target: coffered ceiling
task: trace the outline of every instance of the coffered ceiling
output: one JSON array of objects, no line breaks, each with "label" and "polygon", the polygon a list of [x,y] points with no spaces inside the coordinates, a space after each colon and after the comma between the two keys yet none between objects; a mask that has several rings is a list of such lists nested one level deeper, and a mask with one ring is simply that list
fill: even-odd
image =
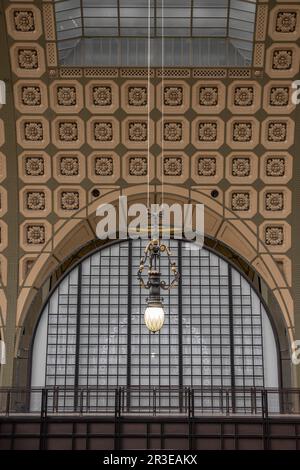
[{"label": "coffered ceiling", "polygon": [[[0,108],[1,280],[1,296],[5,299],[8,284],[6,251],[9,246],[8,225],[13,219],[20,235],[15,260],[19,267],[18,286],[17,325],[21,325],[36,288],[40,286],[55,267],[82,244],[95,237],[95,208],[102,200],[115,200],[120,193],[143,200],[149,179],[152,195],[161,193],[162,183],[171,200],[204,202],[206,207],[206,233],[228,245],[250,263],[272,291],[290,328],[294,326],[291,246],[293,207],[293,161],[296,157],[295,136],[295,106],[292,102],[292,84],[299,72],[300,2],[230,1],[208,2],[209,16],[204,23],[201,9],[205,2],[187,2],[189,6],[181,15],[176,13],[176,2],[165,2],[168,9],[166,27],[182,36],[205,36],[205,28],[209,26],[209,36],[232,36],[236,41],[234,47],[240,48],[238,41],[248,39],[243,23],[256,5],[252,67],[201,67],[191,63],[192,67],[151,67],[118,67],[106,61],[103,67],[59,66],[59,61],[66,64],[69,52],[60,52],[60,40],[64,41],[72,35],[73,48],[77,47],[75,37],[96,37],[105,18],[109,17],[111,36],[130,36],[128,29],[137,37],[139,28],[144,32],[145,2],[141,2],[134,21],[130,20],[134,2],[108,2],[95,12],[95,2],[32,2],[2,1],[5,13],[11,72],[11,78],[7,85],[13,94],[16,143],[9,142],[7,125]],[[152,37],[160,36],[161,11],[159,1],[151,16]],[[16,159],[18,163],[18,187],[9,185],[8,159]],[[18,190],[19,211],[11,210],[9,193]],[[67,7],[76,13],[74,31],[65,12]],[[60,24],[56,34],[55,7]],[[99,190],[100,197],[94,197],[93,189]],[[7,312],[2,308],[2,324]],[[245,14],[236,13],[245,8]]]}]

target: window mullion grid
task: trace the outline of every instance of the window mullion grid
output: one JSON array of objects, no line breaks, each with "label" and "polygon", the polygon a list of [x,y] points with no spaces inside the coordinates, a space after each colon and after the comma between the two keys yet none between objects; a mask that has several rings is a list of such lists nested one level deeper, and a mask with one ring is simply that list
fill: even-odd
[{"label": "window mullion grid", "polygon": [[[203,372],[204,366],[203,349],[204,351],[203,344],[204,336],[203,332],[202,313],[202,290],[203,284],[202,286],[201,267],[201,260],[202,262],[201,251],[200,254],[198,261],[198,268],[199,290],[199,325],[200,345],[199,343],[200,349],[200,359],[201,363],[200,368],[200,380],[201,382],[200,386],[202,391],[203,389]],[[201,391],[201,406],[203,406],[203,392]],[[191,355],[191,363],[193,363],[192,358],[192,352]],[[192,370],[192,376],[193,374],[193,367]],[[189,252],[192,253],[192,251]],[[192,301],[191,304],[192,306]]]},{"label": "window mullion grid", "polygon": [[81,23],[82,38],[84,38],[84,25],[85,19],[83,7],[83,0],[80,0],[80,5],[81,17],[81,21],[82,25]]},{"label": "window mullion grid", "polygon": [[[112,316],[111,314],[111,310],[109,307],[108,312],[108,330],[107,351],[107,356],[106,379],[107,401],[109,400],[109,379],[110,359],[110,344],[111,326],[111,322],[110,320]],[[112,300],[111,293],[111,270],[112,250],[111,245],[108,249],[108,260],[109,260],[107,265],[108,271],[108,292],[109,306],[110,308],[111,298]]]},{"label": "window mullion grid", "polygon": [[[171,349],[172,345],[171,340],[171,289],[167,291],[168,299],[168,326],[167,324],[168,330],[168,347],[169,361],[168,359],[169,365],[169,369],[168,384],[169,388],[171,384],[172,370],[172,363],[171,356],[172,358]],[[169,406],[171,406],[172,401],[171,394],[169,394]],[[168,269],[168,284],[170,284],[170,272]],[[171,245],[170,248],[171,250]]]},{"label": "window mullion grid", "polygon": [[[143,325],[143,302],[142,289],[140,286],[139,308],[140,316],[138,324],[139,324],[139,357],[138,361],[139,367],[139,376],[138,381],[140,386],[141,384],[141,379],[143,376],[141,371],[143,370],[143,358],[142,349],[143,335],[142,331]],[[145,349],[149,348],[148,349],[148,356],[149,360],[148,367],[149,372],[148,373],[149,387],[151,384],[151,335],[148,331],[147,333],[149,337],[149,341],[146,345]],[[142,254],[142,243],[140,239],[139,243],[140,253],[140,258]],[[141,406],[141,397],[139,394],[139,406]]]},{"label": "window mullion grid", "polygon": [[255,55],[255,40],[256,40],[255,36],[256,32],[255,34],[256,25],[258,25],[258,5],[256,5],[255,12],[254,21],[254,25],[252,35],[252,52],[251,63],[254,64],[255,60],[254,53]]},{"label": "window mullion grid", "polygon": [[189,297],[190,301],[189,305],[190,309],[190,319],[189,323],[190,331],[190,342],[189,349],[187,345],[186,346],[186,350],[189,351],[190,357],[189,356],[190,361],[191,387],[193,387],[193,334],[193,319],[194,311],[193,313],[192,292],[192,279],[193,275],[192,268],[193,270],[192,255],[192,251],[190,250],[187,252],[189,253],[188,257],[189,263]]},{"label": "window mullion grid", "polygon": [[[171,293],[172,292],[168,291],[166,292],[168,304],[168,309],[166,313],[167,319],[165,319],[165,324],[166,324],[168,340],[168,345],[165,345],[164,338],[166,335],[164,332],[164,327],[162,328],[161,333],[162,340],[163,344],[162,348],[168,348],[168,361],[169,365],[168,376],[168,386],[170,386],[171,370],[171,346],[170,335],[170,331],[171,317],[170,319],[171,313]],[[170,273],[166,271],[166,275],[168,284],[170,283]],[[168,397],[169,405],[170,407],[170,396]],[[163,273],[161,267],[159,270]],[[165,364],[162,364],[162,367],[165,367]],[[169,246],[169,247],[171,251],[171,246]],[[161,378],[161,373],[160,375],[160,380]]]},{"label": "window mullion grid", "polygon": [[[66,349],[64,365],[64,382],[65,392],[64,397],[65,395],[65,400],[67,400],[68,391],[67,390],[67,366],[68,358],[69,336],[69,322],[70,314],[69,316],[70,302],[70,296],[71,298],[70,292],[70,288],[71,278],[69,278],[68,281],[68,287],[67,300],[68,298],[67,305],[67,319],[65,329],[65,341]],[[62,331],[64,331],[63,329],[62,327]]]},{"label": "window mullion grid", "polygon": [[[249,293],[250,299],[250,310],[251,332],[251,339],[252,337],[251,344],[251,357],[252,377],[252,384],[255,388],[256,384],[256,378],[254,373],[255,367],[254,360],[255,354],[255,350],[254,339],[256,336],[256,334],[254,330],[253,320],[253,316],[254,312],[253,313],[252,298],[252,293],[250,289],[250,295]],[[261,314],[260,317],[261,319]]]},{"label": "window mullion grid", "polygon": [[91,305],[93,296],[92,293],[92,289],[93,267],[92,262],[93,264],[93,257],[90,261],[89,266],[89,273],[88,277],[89,281],[88,290],[88,307],[86,304],[85,308],[89,311],[86,313],[88,322],[87,343],[87,367],[86,371],[87,375],[86,380],[86,386],[90,387],[88,386],[91,384],[89,384],[91,376],[90,370],[92,369],[93,371],[93,358],[91,363],[91,345],[94,343],[91,343],[91,338],[92,340],[91,333],[93,336],[94,330],[93,332],[93,327],[91,330]]},{"label": "window mullion grid", "polygon": [[121,21],[120,4],[120,0],[117,0],[117,7],[118,23],[118,35],[120,39],[121,36]]},{"label": "window mullion grid", "polygon": [[[259,310],[260,324],[260,334],[261,342],[260,340],[261,348],[261,359],[262,375],[261,380],[262,378],[262,382],[261,386],[264,387],[265,383],[264,385],[265,379],[264,381],[265,376],[264,371],[264,356],[263,337],[263,327],[262,323],[263,319],[262,314],[262,305],[261,301],[259,302],[260,306]],[[252,296],[255,293],[251,292],[251,309],[252,307]]]},{"label": "window mullion grid", "polygon": [[[240,325],[241,332],[240,334],[242,351],[241,356],[241,363],[240,367],[242,368],[242,374],[237,374],[237,365],[236,368],[236,376],[239,376],[240,381],[242,377],[242,386],[244,390],[246,386],[247,373],[246,366],[247,359],[248,354],[248,350],[247,341],[245,337],[245,334],[247,330],[247,320],[245,325],[245,319],[247,316],[247,310],[245,316],[245,309],[247,309],[247,301],[247,296],[242,293],[242,280],[240,275],[237,275],[238,282],[235,287],[237,291],[236,295],[234,295],[235,299],[239,309]],[[242,402],[245,407],[245,395],[243,394]]]},{"label": "window mullion grid", "polygon": [[157,0],[154,0],[154,19],[153,17],[154,23],[154,38],[158,37],[157,36]]},{"label": "window mullion grid", "polygon": [[[133,263],[132,256],[132,240],[130,239],[128,243],[128,279],[127,302],[128,307],[127,310],[127,370],[127,379],[126,377],[127,388],[129,389],[131,385],[131,339],[132,335],[131,331],[132,311],[132,268]],[[127,397],[127,405],[128,412],[130,409],[130,393],[128,390]]]},{"label": "window mullion grid", "polygon": [[228,263],[228,278],[229,300],[229,320],[230,342],[230,354],[231,376],[231,383],[232,405],[232,412],[235,412],[236,405],[235,400],[235,353],[234,348],[235,350],[234,343],[234,325],[233,306],[233,302],[232,279],[232,267]]},{"label": "window mullion grid", "polygon": [[218,307],[219,319],[219,337],[220,359],[220,364],[219,362],[220,370],[220,384],[223,389],[224,383],[224,376],[223,372],[224,368],[223,359],[223,344],[222,340],[223,336],[222,313],[223,304],[222,299],[223,299],[222,295],[221,274],[220,258],[218,258],[218,287],[219,303]]},{"label": "window mullion grid", "polygon": [[[50,309],[51,305],[51,299],[47,307],[47,314],[48,318],[47,327],[47,337],[46,354],[46,358],[45,375],[44,373],[45,379],[45,386],[47,386],[48,372],[48,366],[50,366],[48,359],[51,357],[53,357],[53,352],[51,353],[49,353],[49,339],[50,335],[49,328],[52,324],[52,320],[51,319],[52,317]],[[57,351],[56,349],[55,359],[56,361],[57,355]],[[51,368],[53,368],[53,365],[51,365]]]},{"label": "window mullion grid", "polygon": [[[47,336],[48,346],[49,348],[49,341],[50,337],[53,338],[53,333],[50,333],[51,329],[53,325],[53,319],[55,316],[55,338],[56,340],[54,344],[51,340],[51,347],[52,351],[51,356],[55,355],[54,356],[54,360],[53,364],[51,368],[53,377],[53,384],[51,385],[56,385],[57,371],[58,346],[58,312],[54,315],[52,312],[52,302],[50,299],[48,310],[48,321]],[[47,387],[50,373],[49,375],[48,370],[48,348],[47,350],[47,358],[45,376],[45,383]],[[60,297],[59,295],[60,289],[59,285],[58,290],[57,309],[59,312],[59,301]],[[53,351],[55,350],[55,354]]]},{"label": "window mullion grid", "polygon": [[122,249],[122,245],[120,243],[118,246],[118,256],[119,262],[117,268],[118,287],[121,291],[117,297],[117,316],[118,320],[116,328],[117,334],[116,365],[116,370],[118,381],[118,385],[120,385],[120,381],[122,386],[123,384],[123,380],[121,374],[119,374],[120,356],[120,334],[121,330],[120,325],[120,299],[122,295],[122,284],[120,273],[120,262]]},{"label": "window mullion grid", "polygon": [[228,0],[227,15],[226,33],[226,39],[228,42],[229,36],[229,27],[231,11],[231,0]]},{"label": "window mullion grid", "polygon": [[190,38],[192,41],[193,33],[193,21],[194,5],[194,0],[191,0],[191,4],[190,15],[191,15],[190,20]]},{"label": "window mullion grid", "polygon": [[193,337],[192,333],[193,325],[193,314],[192,293],[192,268],[193,270],[192,261],[192,251],[190,250],[188,251],[189,269],[189,297],[190,301],[189,305],[190,309],[189,333],[190,337],[190,347],[186,346],[186,350],[189,351],[190,357],[189,356],[190,364],[190,384],[192,388],[193,386],[193,359],[192,361],[193,353]]},{"label": "window mullion grid", "polygon": [[[101,275],[103,258],[107,262],[103,264],[107,272],[108,285],[105,286],[108,303],[104,309],[108,319],[107,326],[107,344],[103,334],[103,346],[106,346],[106,406],[110,401],[108,385],[114,374],[110,373],[110,358],[113,369],[116,364],[117,375],[114,382],[118,386],[124,381],[119,376],[120,363],[120,322],[121,292],[115,297],[115,281],[121,287],[122,281],[120,262],[122,251],[119,244],[117,256],[111,247],[105,249],[104,258],[98,253],[100,263],[93,265],[93,256],[89,265],[89,273],[83,274],[82,263],[77,267],[77,276],[67,278],[65,285],[58,285],[57,309],[48,307],[46,381],[53,376],[55,386],[64,383],[65,392],[62,401],[64,409],[71,407],[71,396],[66,389],[69,382],[68,364],[72,358],[73,341],[75,333],[74,398],[74,410],[78,405],[78,387],[81,383],[81,373],[80,360],[83,346],[85,359],[82,370],[83,385],[89,386],[94,383],[94,363],[97,363],[97,386],[102,373],[100,369],[101,321]],[[211,254],[207,253],[192,256],[192,250],[183,255],[183,245],[177,241],[175,251],[177,246],[177,261],[179,272],[186,270],[184,278],[180,278],[176,305],[178,320],[178,344],[176,348],[178,352],[178,379],[179,389],[185,384],[193,387],[199,374],[202,388],[206,375],[213,390],[215,377],[217,385],[224,386],[224,382],[227,377],[223,371],[225,360],[222,356],[224,346],[227,342],[223,336],[222,312],[223,286],[221,282],[221,262],[219,258],[216,267]],[[232,408],[234,412],[242,406],[246,412],[250,402],[246,395],[242,396],[234,390],[237,382],[244,387],[264,385],[262,303],[259,301],[259,312],[255,311],[255,303],[252,290],[245,290],[242,276],[227,265],[230,361],[230,371],[232,394]],[[138,365],[135,371],[139,373],[138,382],[141,387],[147,376],[143,362],[148,352],[148,386],[159,384],[159,389],[165,382],[165,366],[169,366],[168,383],[171,387],[173,357],[174,351],[172,346],[171,319],[172,295],[168,292],[168,307],[169,311],[165,328],[159,335],[151,335],[143,329],[142,315],[138,317],[139,338],[138,351],[135,355]],[[131,386],[132,315],[134,271],[138,262],[138,253],[133,252],[134,243],[130,240],[125,254],[128,264],[127,317],[127,365],[127,387]],[[200,362],[193,350],[195,331],[199,328],[200,337]],[[93,268],[97,271],[99,282],[98,299],[93,298],[94,281],[93,276]],[[93,329],[93,302],[97,303],[99,316],[98,325]],[[115,320],[118,324],[116,341],[110,342],[110,327],[115,329]],[[141,313],[144,306],[144,297],[139,289],[137,303]],[[49,364],[49,341],[56,353],[52,360],[56,365]],[[114,265],[112,256],[119,258],[118,272],[112,280]],[[193,309],[194,286],[198,286],[200,301],[195,301],[195,309]],[[204,347],[205,335],[209,336],[210,356],[206,365],[208,347]],[[158,354],[155,361],[151,360],[151,341],[155,342],[153,352]],[[138,402],[140,407],[145,406],[145,399],[140,392]],[[170,273],[166,274],[166,266],[163,262],[161,270],[170,282]],[[262,362],[260,371],[256,374],[256,358]],[[215,405],[215,397],[212,392],[210,400],[212,411]],[[214,345],[220,348],[220,359],[214,352]],[[214,370],[214,358],[220,366],[220,371]],[[169,407],[173,404],[173,395],[169,394]],[[212,302],[216,293],[219,298],[217,303]],[[169,357],[166,361],[164,349],[168,350]],[[72,317],[76,316],[75,332]],[[145,335],[149,334],[149,342],[145,342]],[[195,364],[200,363],[200,367],[192,367],[195,359]],[[190,373],[184,371],[190,364]],[[189,304],[187,304],[186,294],[189,294]],[[209,298],[208,306],[203,297]],[[183,315],[187,323],[183,326]],[[169,345],[165,343],[164,339],[169,339]],[[235,351],[235,341],[239,351]],[[202,286],[205,292],[201,296]],[[158,361],[158,367],[153,363]],[[113,308],[109,309],[110,302]],[[118,309],[117,315],[113,312]],[[202,406],[207,406],[206,401]]]},{"label": "window mullion grid", "polygon": [[[161,397],[160,391],[161,387],[161,361],[162,357],[161,342],[161,329],[158,333],[158,386],[159,390],[158,401],[160,405]],[[160,264],[160,259],[159,257],[158,267],[159,271],[161,267]]]},{"label": "window mullion grid", "polygon": [[[138,381],[140,387],[141,385],[141,381],[143,378],[142,369],[143,371],[143,361],[144,357],[142,353],[143,333],[143,302],[142,289],[140,286],[139,292],[140,290],[139,303],[139,311],[140,315],[138,324],[139,326],[139,346],[138,344],[139,352],[139,356],[138,360],[139,368],[139,374]],[[151,386],[151,336],[150,332],[144,333],[149,335],[149,341],[150,342],[146,343],[145,351],[148,347],[148,357],[149,361],[148,366],[148,385]],[[142,257],[142,243],[140,239],[139,243],[140,257]],[[139,393],[139,406],[141,406],[141,397]]]},{"label": "window mullion grid", "polygon": [[214,321],[212,313],[212,302],[211,304],[212,296],[212,285],[213,277],[211,273],[211,256],[209,252],[207,253],[208,261],[208,268],[209,290],[209,306],[210,328],[210,362],[209,367],[210,371],[210,375],[211,399],[211,403],[212,409],[213,411],[214,403],[213,381],[212,367],[213,357],[213,333],[212,333],[214,326]]},{"label": "window mullion grid", "polygon": [[[78,394],[79,373],[80,349],[80,331],[81,323],[80,325],[81,317],[81,297],[82,275],[82,267],[81,262],[78,267],[78,271],[77,274],[78,278],[77,297],[76,320],[76,328],[75,351],[75,360],[74,383],[75,392],[74,399],[74,410],[78,409],[77,408]],[[69,277],[68,288],[69,292],[69,288],[70,278]],[[69,318],[69,315],[66,316]]]},{"label": "window mullion grid", "polygon": [[[58,310],[56,314],[56,328],[57,326],[56,333],[56,341],[55,345],[56,349],[55,368],[55,375],[54,384],[57,385],[58,377],[58,366],[59,368],[58,360],[59,356],[58,352],[59,348],[59,332],[60,328],[59,321],[59,313],[61,309],[61,301],[60,303],[61,297],[60,293],[61,291],[61,286],[59,287],[58,304]],[[65,339],[65,351],[64,356],[65,354],[65,359],[66,361],[67,349],[67,343]],[[65,395],[64,397],[64,408],[65,406]],[[66,319],[66,325],[68,320],[69,319]]]},{"label": "window mullion grid", "polygon": [[[238,286],[239,292],[239,298],[240,314],[241,332],[242,352],[241,356],[242,368],[242,373],[243,387],[245,390],[246,382],[245,384],[246,379],[245,368],[246,367],[245,362],[246,356],[248,352],[247,348],[247,344],[245,344],[244,337],[245,324],[244,321],[244,314],[243,309],[244,307],[242,299],[243,299],[241,288],[241,277],[239,274],[239,282]],[[245,400],[245,395],[243,395],[243,403],[244,407],[246,405]]]},{"label": "window mullion grid", "polygon": [[182,398],[183,376],[183,358],[182,335],[182,242],[178,240],[178,257],[177,261],[178,271],[180,275],[178,283],[178,314],[177,312],[178,320],[178,367],[179,383],[178,381],[180,392],[180,403],[179,401],[180,410],[182,410]]},{"label": "window mullion grid", "polygon": [[[101,321],[99,321],[97,327],[97,377],[96,384],[98,389],[99,385],[99,377],[101,368],[101,364],[99,360],[100,359],[101,343]],[[99,279],[98,286],[97,308],[99,309],[98,312],[99,318],[101,314],[100,306],[101,307],[100,301],[101,297],[101,281],[100,283],[101,275],[101,251],[96,254],[98,255],[96,259],[99,263],[98,272],[95,268],[95,272],[97,272],[96,277]],[[95,313],[92,314],[95,315]],[[100,396],[99,399],[101,399]]]}]

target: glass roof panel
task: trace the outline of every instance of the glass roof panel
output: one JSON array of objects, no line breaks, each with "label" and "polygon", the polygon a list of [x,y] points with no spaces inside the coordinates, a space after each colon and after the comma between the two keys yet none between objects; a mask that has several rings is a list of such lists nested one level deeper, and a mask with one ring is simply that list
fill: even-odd
[{"label": "glass roof panel", "polygon": [[[225,56],[225,66],[247,66],[251,63],[256,11],[256,0],[55,0],[55,5],[58,43],[74,38],[73,47],[81,50],[79,55],[77,50],[72,54],[65,55],[60,54],[60,61],[67,65],[85,66],[85,57],[90,57],[91,53],[95,54],[94,65],[103,65],[97,46],[101,38],[114,40],[114,48],[110,44],[109,51],[117,49],[115,58],[111,58],[112,62],[116,61],[116,66],[123,66],[118,62],[123,56],[124,45],[127,37],[131,42],[135,37],[136,41],[135,47],[139,47],[137,41],[141,41],[138,59],[144,62],[143,54],[149,55],[143,41],[150,34],[155,48],[162,37],[173,39],[172,48],[181,43],[180,49],[187,39],[190,38],[187,54],[185,60],[190,62],[193,55],[192,49],[199,50],[204,58],[209,54],[218,64],[222,62],[224,58],[216,59],[216,55]],[[213,44],[217,51],[204,50]],[[71,58],[80,62],[66,63]],[[201,59],[198,66],[202,66],[205,59]],[[156,49],[151,56],[157,57]],[[59,43],[59,51],[64,50]],[[174,66],[178,65],[174,56]],[[85,50],[88,46],[92,51]],[[150,16],[150,31],[149,28],[149,14]],[[210,66],[214,66],[209,59]],[[184,65],[189,67],[189,62]]]}]

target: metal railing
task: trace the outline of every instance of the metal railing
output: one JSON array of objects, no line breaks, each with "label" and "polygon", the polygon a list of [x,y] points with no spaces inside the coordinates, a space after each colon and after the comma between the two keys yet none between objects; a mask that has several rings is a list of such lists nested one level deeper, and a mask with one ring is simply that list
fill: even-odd
[{"label": "metal railing", "polygon": [[83,414],[98,414],[113,415],[117,417],[128,414],[151,415],[184,415],[190,417],[201,415],[249,415],[267,417],[271,415],[300,415],[300,389],[243,388],[217,387],[126,387],[56,387],[47,388],[0,388],[0,414],[5,416],[31,414],[40,415],[44,417],[48,415]]}]

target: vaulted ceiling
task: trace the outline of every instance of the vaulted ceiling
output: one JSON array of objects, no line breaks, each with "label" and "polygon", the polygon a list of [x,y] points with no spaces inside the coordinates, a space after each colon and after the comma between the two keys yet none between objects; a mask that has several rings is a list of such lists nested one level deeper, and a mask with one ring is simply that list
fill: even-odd
[{"label": "vaulted ceiling", "polygon": [[[165,28],[170,30],[170,41],[180,41],[201,40],[197,57],[188,62],[184,51],[175,48],[169,62],[161,64],[161,57],[153,53],[148,70],[144,19],[148,2],[139,2],[140,7],[129,1],[102,2],[102,10],[92,1],[5,1],[2,5],[1,47],[4,52],[0,78],[6,80],[8,103],[0,109],[1,283],[1,323],[4,337],[22,331],[25,316],[38,289],[57,266],[82,245],[95,238],[95,209],[102,200],[115,201],[120,193],[141,200],[145,199],[149,180],[151,196],[159,199],[162,189],[170,200],[203,202],[206,207],[206,234],[220,240],[242,256],[261,276],[276,298],[292,337],[295,332],[294,302],[300,301],[292,288],[299,275],[295,262],[296,247],[291,243],[293,230],[299,230],[295,203],[298,169],[295,124],[297,110],[292,101],[292,84],[299,74],[300,2],[277,1],[242,1],[186,2],[189,7],[177,15],[178,2],[166,2]],[[153,48],[161,46],[161,1],[152,4],[150,24]],[[244,60],[227,67],[217,47],[229,38]],[[109,41],[129,41],[130,31],[139,51],[128,46],[119,62],[109,48]],[[253,42],[244,50],[241,45],[248,42],[252,7],[256,7]],[[73,51],[62,52],[62,44],[68,43]],[[66,13],[67,8],[75,12],[73,22]],[[135,21],[131,19],[131,11],[137,11]],[[202,8],[208,12],[204,22]],[[105,38],[107,31],[108,27],[112,38]],[[59,25],[56,31],[55,8]],[[81,51],[81,41],[87,41]]]}]

